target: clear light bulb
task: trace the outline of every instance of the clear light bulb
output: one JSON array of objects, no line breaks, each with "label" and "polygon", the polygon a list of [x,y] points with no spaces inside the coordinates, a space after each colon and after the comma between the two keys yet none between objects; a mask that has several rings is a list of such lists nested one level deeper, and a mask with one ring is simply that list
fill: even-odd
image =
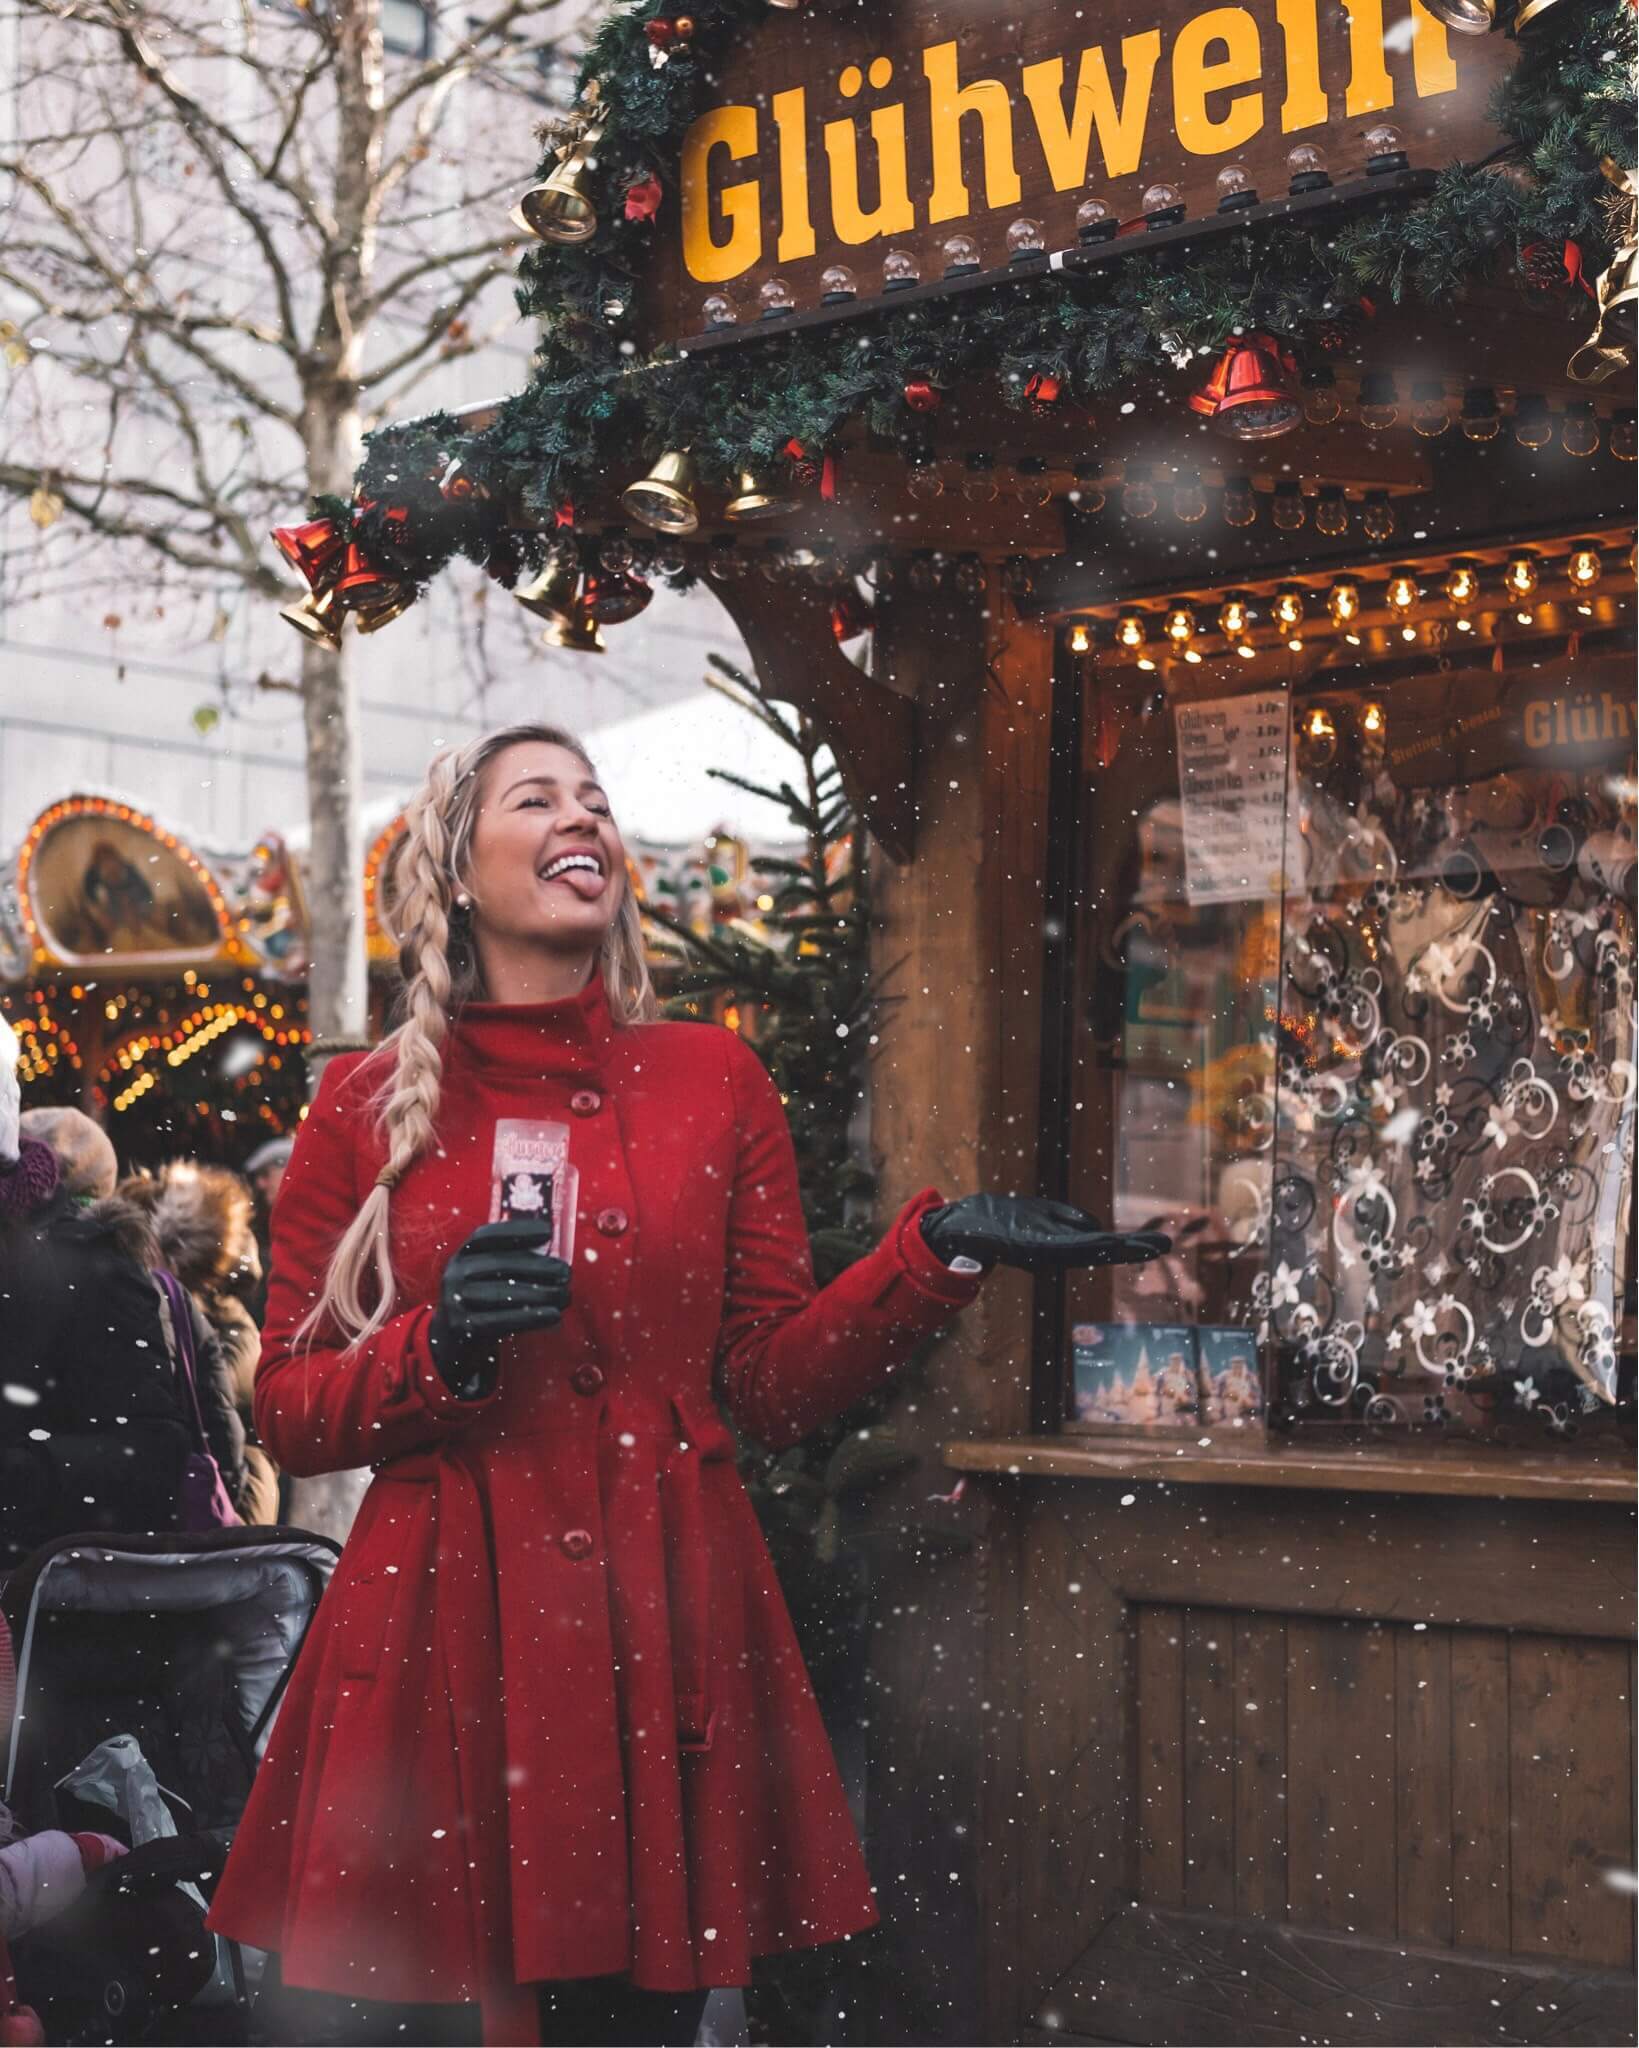
[{"label": "clear light bulb", "polygon": [[1393,374],[1384,372],[1369,372],[1362,378],[1359,408],[1361,424],[1373,431],[1387,430],[1396,424],[1399,416],[1399,393]]},{"label": "clear light bulb", "polygon": [[828,267],[821,275],[821,302],[825,304],[837,304],[855,300],[858,292],[858,284],[854,272],[846,266],[841,264]]},{"label": "clear light bulb", "polygon": [[1614,413],[1609,432],[1608,445],[1610,454],[1617,459],[1626,462],[1634,462],[1639,452],[1639,415],[1634,408],[1624,408]]},{"label": "clear light bulb", "polygon": [[1107,500],[1102,480],[1102,465],[1086,458],[1077,461],[1073,472],[1074,482],[1070,496],[1083,512],[1095,513],[1103,509]]},{"label": "clear light bulb", "polygon": [[975,239],[965,234],[954,234],[944,242],[942,251],[946,276],[968,274],[978,270],[981,266],[979,246]]},{"label": "clear light bulb", "polygon": [[1514,437],[1518,445],[1534,451],[1544,448],[1552,441],[1554,432],[1552,415],[1546,399],[1537,394],[1525,394],[1517,398],[1514,421]]},{"label": "clear light bulb", "polygon": [[960,594],[971,598],[983,596],[986,588],[986,577],[983,563],[975,556],[965,555],[957,561],[952,580],[955,588]]},{"label": "clear light bulb", "polygon": [[1068,636],[1068,645],[1071,652],[1077,654],[1084,654],[1090,651],[1093,639],[1087,622],[1078,621],[1071,624]]},{"label": "clear light bulb", "polygon": [[1386,728],[1386,716],[1382,704],[1375,700],[1369,700],[1361,706],[1359,717],[1360,728],[1363,734],[1373,739],[1381,738]]},{"label": "clear light bulb", "polygon": [[1330,710],[1324,706],[1316,706],[1306,714],[1303,729],[1306,738],[1317,741],[1333,740],[1336,736],[1336,727]]},{"label": "clear light bulb", "polygon": [[1123,487],[1122,510],[1129,517],[1141,520],[1153,517],[1158,507],[1158,497],[1146,466],[1134,465],[1129,468]]},{"label": "clear light bulb", "polygon": [[787,281],[779,276],[769,277],[759,290],[758,296],[762,317],[771,317],[793,310],[795,305],[794,293]]},{"label": "clear light bulb", "polygon": [[918,553],[911,561],[908,572],[908,580],[912,588],[923,595],[937,590],[942,579],[941,564],[936,556],[926,553]]},{"label": "clear light bulb", "polygon": [[995,473],[994,458],[987,453],[972,453],[965,458],[963,478],[961,488],[963,497],[973,504],[993,503],[999,497],[999,482]]},{"label": "clear light bulb", "polygon": [[1146,626],[1143,614],[1136,611],[1126,611],[1121,614],[1117,625],[1116,634],[1117,644],[1128,649],[1136,649],[1146,642]]},{"label": "clear light bulb", "polygon": [[1010,261],[1033,257],[1045,253],[1045,241],[1041,222],[1030,218],[1019,218],[1011,223],[1006,231],[1005,244]]},{"label": "clear light bulb", "polygon": [[1222,496],[1222,512],[1226,524],[1236,528],[1247,528],[1255,524],[1258,516],[1257,494],[1249,477],[1236,474],[1226,479]]},{"label": "clear light bulb", "polygon": [[1304,371],[1301,380],[1303,409],[1306,420],[1312,425],[1328,425],[1339,418],[1342,409],[1334,374],[1327,364],[1315,364]]},{"label": "clear light bulb", "polygon": [[1572,550],[1568,563],[1568,575],[1573,586],[1580,591],[1590,590],[1598,583],[1602,570],[1602,561],[1597,548],[1583,547]]},{"label": "clear light bulb", "polygon": [[1329,537],[1342,537],[1349,529],[1349,514],[1346,496],[1342,486],[1324,484],[1319,491],[1314,514],[1314,523],[1317,531]]},{"label": "clear light bulb", "polygon": [[1208,503],[1198,471],[1190,471],[1181,476],[1174,489],[1172,497],[1173,516],[1184,524],[1197,524],[1205,518],[1208,508]]},{"label": "clear light bulb", "polygon": [[1234,212],[1256,204],[1257,194],[1250,173],[1243,163],[1229,163],[1219,173],[1216,180],[1219,212]]},{"label": "clear light bulb", "polygon": [[883,258],[882,266],[884,290],[904,289],[919,282],[920,272],[916,259],[909,251],[895,248],[886,252]]},{"label": "clear light bulb", "polygon": [[1046,463],[1040,458],[1022,457],[1015,465],[1011,488],[1012,494],[1019,503],[1028,508],[1039,509],[1051,503],[1053,495],[1052,483],[1046,471]]},{"label": "clear light bulb", "polygon": [[1100,198],[1091,197],[1078,206],[1075,222],[1079,240],[1086,244],[1102,242],[1113,238],[1119,230],[1119,221],[1108,204]]},{"label": "clear light bulb", "polygon": [[1276,595],[1273,607],[1273,616],[1276,624],[1284,631],[1291,632],[1303,622],[1305,615],[1305,599],[1301,589],[1294,585],[1282,585]]},{"label": "clear light bulb", "polygon": [[1327,187],[1331,184],[1326,152],[1314,143],[1303,143],[1296,146],[1287,153],[1286,166],[1290,178],[1289,191],[1294,195]]},{"label": "clear light bulb", "polygon": [[1517,598],[1531,597],[1537,589],[1539,581],[1539,567],[1535,554],[1528,550],[1518,550],[1508,558],[1504,577],[1505,587],[1510,595]]},{"label": "clear light bulb", "polygon": [[1232,592],[1225,596],[1218,613],[1218,625],[1225,638],[1232,641],[1242,638],[1250,629],[1250,610],[1249,603],[1244,593]]},{"label": "clear light bulb", "polygon": [[1561,446],[1566,454],[1579,458],[1586,458],[1596,452],[1600,444],[1600,431],[1598,417],[1592,402],[1578,399],[1567,405],[1561,431]]},{"label": "clear light bulb", "polygon": [[1462,609],[1474,604],[1479,594],[1479,565],[1471,559],[1459,558],[1450,564],[1443,585],[1445,596],[1453,608]]},{"label": "clear light bulb", "polygon": [[1368,174],[1376,176],[1391,174],[1409,168],[1402,132],[1391,124],[1383,123],[1368,129],[1364,138]]},{"label": "clear light bulb", "polygon": [[1383,489],[1366,492],[1361,513],[1361,526],[1368,538],[1379,542],[1392,537],[1395,530],[1395,515],[1389,493]]},{"label": "clear light bulb", "polygon": [[1170,607],[1164,617],[1163,628],[1167,639],[1176,647],[1186,646],[1195,636],[1195,618],[1191,608],[1184,605]]},{"label": "clear light bulb", "polygon": [[912,456],[906,486],[908,494],[917,502],[930,502],[944,494],[944,482],[938,465],[931,453],[924,451]]},{"label": "clear light bulb", "polygon": [[1348,579],[1339,579],[1332,584],[1328,593],[1328,613],[1335,626],[1342,627],[1352,624],[1358,617],[1361,607],[1361,594],[1358,584]]},{"label": "clear light bulb", "polygon": [[1419,591],[1415,573],[1408,568],[1399,568],[1391,571],[1386,590],[1386,600],[1391,611],[1404,618],[1417,606]]},{"label": "clear light bulb", "polygon": [[1180,189],[1170,183],[1158,182],[1147,188],[1142,195],[1141,210],[1151,226],[1161,226],[1184,217],[1184,201]]},{"label": "clear light bulb", "polygon": [[1482,443],[1495,439],[1501,430],[1502,420],[1494,389],[1488,387],[1470,387],[1465,391],[1459,422],[1463,435],[1471,442]]},{"label": "clear light bulb", "polygon": [[731,300],[723,294],[713,294],[704,301],[702,315],[708,330],[737,324],[737,314]]},{"label": "clear light bulb", "polygon": [[1301,531],[1306,522],[1307,510],[1299,481],[1284,480],[1276,483],[1272,503],[1272,518],[1276,529],[1285,532]]},{"label": "clear light bulb", "polygon": [[1423,438],[1436,438],[1446,433],[1451,419],[1443,387],[1437,380],[1419,380],[1413,386],[1410,419],[1414,431]]}]

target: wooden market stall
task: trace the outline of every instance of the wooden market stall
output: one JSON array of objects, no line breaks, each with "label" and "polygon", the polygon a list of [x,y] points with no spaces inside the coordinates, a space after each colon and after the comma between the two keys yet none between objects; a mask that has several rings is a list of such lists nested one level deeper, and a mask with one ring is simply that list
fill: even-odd
[{"label": "wooden market stall", "polygon": [[[485,422],[431,421],[377,442],[351,539],[383,562],[370,595],[436,567],[440,500],[535,610],[561,644],[589,644],[654,577],[706,576],[742,632],[766,692],[819,720],[892,867],[877,890],[885,1005],[870,1104],[884,1210],[921,1187],[1038,1189],[1175,1237],[1170,1259],[1059,1283],[996,1275],[895,1425],[922,1454],[881,1512],[939,1490],[958,1546],[888,1551],[875,1590],[866,1825],[885,1924],[850,1989],[848,2033],[860,2041],[1609,2042],[1633,2039],[1634,629],[1631,225],[1614,161],[1603,244],[1546,136],[1552,88],[1594,107],[1582,67],[1632,61],[1627,11],[1451,0],[1158,0],[1146,11],[904,2],[893,7],[627,9],[593,46],[578,114],[519,218],[546,241],[525,280],[548,324],[540,382]],[[342,604],[320,560],[311,607],[339,632]]]}]

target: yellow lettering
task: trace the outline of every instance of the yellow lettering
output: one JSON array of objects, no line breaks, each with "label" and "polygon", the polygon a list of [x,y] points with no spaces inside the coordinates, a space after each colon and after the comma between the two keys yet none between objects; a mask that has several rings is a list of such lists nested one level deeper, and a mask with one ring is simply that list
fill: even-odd
[{"label": "yellow lettering", "polygon": [[838,237],[844,244],[857,245],[879,237],[906,233],[915,226],[915,214],[908,192],[905,108],[902,103],[878,108],[871,115],[870,130],[877,157],[878,204],[869,215],[862,210],[855,122],[850,116],[826,124],[823,133],[830,169],[831,218]]},{"label": "yellow lettering", "polygon": [[[1178,141],[1193,154],[1216,154],[1242,147],[1263,125],[1263,97],[1260,91],[1233,96],[1221,118],[1214,120],[1207,110],[1207,95],[1256,80],[1261,74],[1261,46],[1256,22],[1244,7],[1222,7],[1209,10],[1187,22],[1177,35],[1172,54],[1173,98]],[[1214,42],[1224,43],[1226,55],[1209,62],[1205,53]]]},{"label": "yellow lettering", "polygon": [[1385,62],[1383,0],[1342,0],[1349,20],[1350,74],[1345,103],[1346,116],[1353,118],[1393,107],[1393,87]]},{"label": "yellow lettering", "polygon": [[1123,37],[1121,51],[1125,88],[1118,108],[1102,46],[1082,51],[1071,117],[1067,121],[1063,104],[1065,60],[1056,58],[1025,66],[1022,75],[1023,94],[1032,109],[1039,138],[1055,190],[1069,190],[1087,181],[1092,134],[1096,129],[1106,177],[1130,176],[1139,166],[1161,42],[1159,30]]},{"label": "yellow lettering", "polygon": [[1552,735],[1549,705],[1541,700],[1531,700],[1524,708],[1524,736],[1527,746],[1537,750],[1552,744]]},{"label": "yellow lettering", "polygon": [[769,106],[777,130],[780,191],[780,229],[777,244],[777,260],[786,262],[814,255],[817,243],[810,215],[804,87],[797,87],[774,95]]},{"label": "yellow lettering", "polygon": [[1632,735],[1632,708],[1607,692],[1603,695],[1603,708],[1607,735],[1614,738],[1626,738]]},{"label": "yellow lettering", "polygon": [[1013,157],[1010,95],[1004,85],[996,79],[977,80],[964,87],[958,84],[957,44],[953,39],[923,51],[923,69],[929,85],[929,111],[933,174],[928,217],[931,224],[967,215],[971,202],[962,173],[961,124],[965,115],[977,114],[981,122],[986,206],[992,208],[1017,204],[1022,190]]},{"label": "yellow lettering", "polygon": [[757,263],[762,253],[759,182],[755,178],[724,186],[718,197],[728,236],[722,243],[713,239],[710,167],[712,152],[722,147],[734,161],[755,155],[758,145],[758,110],[750,105],[729,105],[713,109],[698,117],[684,136],[680,168],[682,243],[685,266],[691,277],[702,283],[723,282],[743,274]]},{"label": "yellow lettering", "polygon": [[1321,82],[1318,41],[1317,0],[1277,0],[1277,18],[1284,38],[1286,90],[1281,110],[1281,125],[1284,133],[1327,123],[1329,114],[1328,99]]},{"label": "yellow lettering", "polygon": [[1458,82],[1456,67],[1451,55],[1447,29],[1420,0],[1412,0],[1413,34],[1413,71],[1416,94],[1426,98],[1455,90]]}]

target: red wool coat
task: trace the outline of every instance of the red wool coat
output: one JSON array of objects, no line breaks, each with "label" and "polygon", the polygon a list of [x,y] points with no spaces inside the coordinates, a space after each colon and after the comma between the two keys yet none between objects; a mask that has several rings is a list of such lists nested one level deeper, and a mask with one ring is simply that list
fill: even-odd
[{"label": "red wool coat", "polygon": [[[756,1056],[731,1032],[699,1024],[614,1027],[599,982],[577,999],[536,1006],[469,1005],[447,1043],[437,1145],[410,1168],[391,1201],[398,1313],[360,1349],[294,1344],[336,1241],[370,1189],[385,1153],[368,1100],[381,1068],[335,1059],[303,1128],[278,1201],[257,1422],[273,1457],[298,1476],[373,1464],[377,1473],[297,1667],[213,1907],[213,1928],[282,1955],[285,1982],[373,1998],[484,2001],[487,2039],[532,2039],[532,1981],[628,1971],[638,1985],[669,1991],[747,1983],[753,1955],[830,1941],[876,1922],[869,1878],[787,1612],[717,1404],[768,1446],[791,1444],[877,1386],[977,1288],[930,1253],[917,1224],[933,1193],[908,1205],[878,1249],[815,1295],[783,1107]],[[504,1116],[562,1121],[579,1175],[572,1305],[560,1327],[509,1339],[495,1393],[458,1402],[432,1368],[426,1333],[445,1260],[489,1214],[494,1123]]]}]

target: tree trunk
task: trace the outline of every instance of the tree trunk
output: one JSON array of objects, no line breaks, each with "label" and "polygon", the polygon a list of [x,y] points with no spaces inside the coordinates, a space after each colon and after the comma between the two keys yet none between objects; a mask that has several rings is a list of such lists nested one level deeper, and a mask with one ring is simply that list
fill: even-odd
[{"label": "tree trunk", "polygon": [[363,853],[359,811],[360,748],[356,692],[345,643],[339,652],[310,641],[303,648],[302,674],[310,841],[308,887],[310,933],[309,1022],[317,1040],[363,1039],[367,1024],[367,985],[363,919]]}]

